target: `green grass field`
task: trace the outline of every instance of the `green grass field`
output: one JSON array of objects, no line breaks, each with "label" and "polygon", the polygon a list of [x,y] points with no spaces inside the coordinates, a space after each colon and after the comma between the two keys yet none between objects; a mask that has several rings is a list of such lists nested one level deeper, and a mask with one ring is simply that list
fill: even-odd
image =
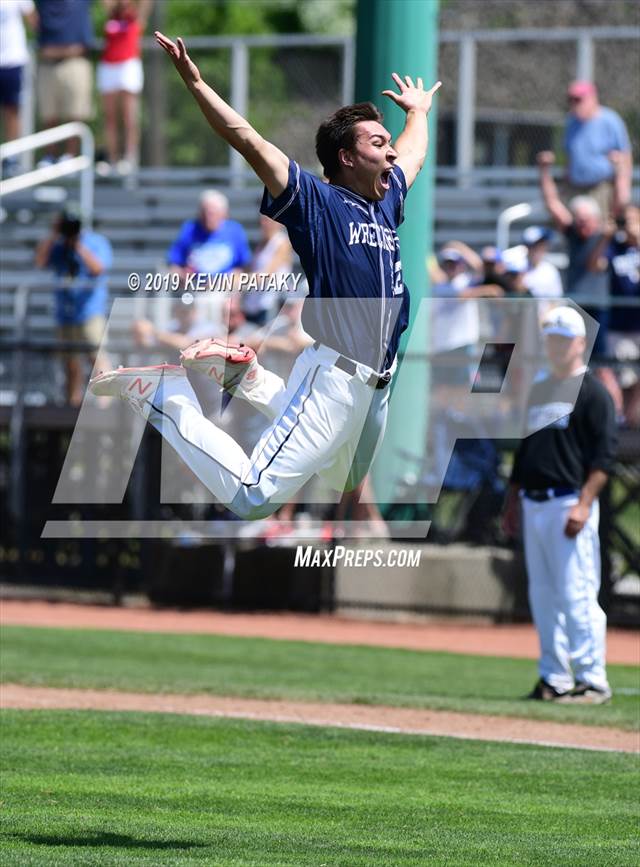
[{"label": "green grass field", "polygon": [[1,638],[1,678],[5,682],[64,687],[107,688],[146,692],[206,693],[250,697],[350,702],[498,714],[635,729],[639,726],[638,670],[630,666],[610,666],[612,688],[637,694],[617,694],[611,704],[599,707],[572,707],[525,701],[520,697],[530,689],[537,676],[533,661],[441,653],[218,636],[4,627]]},{"label": "green grass field", "polygon": [[637,864],[637,762],[627,755],[521,746],[167,715],[50,711],[4,711],[2,715],[2,865],[13,865],[263,865],[481,865],[593,865],[617,867]]},{"label": "green grass field", "polygon": [[[1,793],[0,864],[5,865],[270,865],[470,865],[629,865],[637,863],[638,759],[632,755],[288,725],[162,714],[4,710],[0,715]],[[1,632],[0,671],[3,681],[35,685],[355,702],[507,714],[633,728],[638,724],[638,695],[621,694],[607,707],[562,707],[519,700],[535,679],[535,664],[530,661],[375,648],[215,636],[7,627]],[[637,669],[613,665],[610,672],[614,688],[633,692],[638,685]]]}]

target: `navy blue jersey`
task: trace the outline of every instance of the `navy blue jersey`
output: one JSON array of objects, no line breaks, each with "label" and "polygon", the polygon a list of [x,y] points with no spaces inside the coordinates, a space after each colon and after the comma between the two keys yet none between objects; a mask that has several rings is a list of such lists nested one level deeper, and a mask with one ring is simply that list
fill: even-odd
[{"label": "navy blue jersey", "polygon": [[353,359],[380,371],[389,369],[396,355],[400,336],[407,326],[409,313],[409,293],[403,281],[397,227],[403,222],[403,209],[407,186],[402,170],[395,165],[390,176],[390,188],[382,201],[373,202],[347,188],[322,182],[319,178],[303,170],[291,160],[287,188],[275,200],[265,189],[260,212],[285,225],[293,247],[299,257],[309,285],[309,296],[303,308],[302,325],[311,337]]}]

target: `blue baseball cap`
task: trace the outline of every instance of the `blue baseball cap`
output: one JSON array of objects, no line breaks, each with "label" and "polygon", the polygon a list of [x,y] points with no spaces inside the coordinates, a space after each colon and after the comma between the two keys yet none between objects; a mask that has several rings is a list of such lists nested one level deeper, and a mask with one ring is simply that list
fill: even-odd
[{"label": "blue baseball cap", "polygon": [[540,226],[529,226],[523,231],[522,238],[522,243],[529,247],[542,242],[548,242],[553,237],[553,233],[548,228]]}]

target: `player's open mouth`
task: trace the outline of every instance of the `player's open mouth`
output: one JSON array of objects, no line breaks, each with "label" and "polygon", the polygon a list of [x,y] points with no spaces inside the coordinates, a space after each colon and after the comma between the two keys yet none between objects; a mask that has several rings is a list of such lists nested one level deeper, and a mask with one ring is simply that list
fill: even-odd
[{"label": "player's open mouth", "polygon": [[391,168],[382,172],[381,177],[381,184],[385,190],[389,189],[390,182]]}]

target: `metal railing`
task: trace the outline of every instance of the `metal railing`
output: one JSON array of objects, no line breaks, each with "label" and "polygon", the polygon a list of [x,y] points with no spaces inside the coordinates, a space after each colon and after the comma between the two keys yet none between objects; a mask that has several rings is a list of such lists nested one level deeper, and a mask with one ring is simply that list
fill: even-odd
[{"label": "metal railing", "polygon": [[[508,28],[468,30],[442,30],[438,35],[440,50],[439,75],[447,81],[440,97],[439,114],[452,121],[452,150],[446,160],[453,162],[457,186],[472,186],[471,172],[481,162],[476,151],[486,125],[501,129],[492,159],[501,166],[505,153],[505,132],[515,126],[534,124],[525,135],[536,136],[534,128],[544,132],[538,150],[549,146],[548,134],[557,133],[565,118],[564,87],[572,77],[597,81],[603,92],[603,102],[623,115],[635,111],[633,97],[639,85],[636,69],[630,61],[640,39],[640,26],[616,26],[608,27]],[[185,37],[190,49],[206,61],[208,55],[225,58],[224,89],[228,85],[228,100],[241,113],[246,114],[256,102],[254,56],[265,49],[299,53],[296,67],[289,77],[298,97],[297,105],[314,106],[318,100],[316,83],[308,84],[298,72],[307,70],[311,79],[316,74],[310,58],[323,49],[337,54],[332,66],[339,68],[339,79],[329,98],[346,104],[354,99],[355,39],[350,36],[268,34],[264,35],[213,36]],[[159,62],[159,50],[151,36],[142,41],[147,84],[145,99],[147,110],[143,126],[143,151],[148,149],[147,162],[159,166],[177,161],[167,153],[167,90],[175,75],[170,63]],[[562,61],[554,74],[552,89],[535,75],[522,86],[522,78],[506,76],[491,52],[515,52],[517,61],[519,45],[526,54],[537,52],[525,69],[541,72],[555,60]],[[23,129],[33,128],[34,116],[33,84],[37,59],[32,53],[23,95]],[[226,155],[204,160],[204,164],[226,163],[236,174],[235,183],[243,183],[242,158],[230,149]],[[291,136],[290,145],[295,151],[308,137],[308,128],[301,123],[302,131]],[[258,103],[268,116],[273,103],[262,92]]]},{"label": "metal railing", "polygon": [[509,245],[510,228],[512,223],[530,216],[532,212],[537,211],[536,206],[529,203],[524,202],[509,207],[502,211],[498,217],[496,231],[496,245],[499,250],[505,250]]},{"label": "metal railing", "polygon": [[0,167],[0,197],[37,186],[41,184],[80,172],[80,206],[84,224],[90,227],[93,219],[94,199],[94,159],[95,149],[93,132],[86,124],[79,122],[72,122],[17,139],[0,145],[0,162],[8,158],[43,147],[73,138],[79,138],[81,143],[81,152],[79,156],[73,157],[46,167],[38,168],[8,179],[2,179]]},{"label": "metal railing", "polygon": [[480,43],[536,43],[574,43],[576,47],[573,75],[575,79],[594,81],[597,72],[594,45],[599,40],[622,40],[631,42],[640,40],[640,27],[631,27],[551,28],[501,29],[468,31],[442,31],[439,38],[440,44],[457,44],[459,49],[456,115],[456,169],[459,174],[458,181],[461,185],[468,184],[468,175],[474,167],[475,132],[477,103],[476,92],[477,64],[477,48]]},{"label": "metal railing", "polygon": [[[447,79],[447,90],[443,89],[439,109],[442,118],[449,118],[453,125],[451,158],[456,170],[455,184],[462,187],[471,185],[470,173],[480,164],[477,148],[482,128],[488,124],[502,131],[502,143],[507,130],[520,125],[533,125],[526,135],[535,137],[537,129],[545,132],[536,148],[542,150],[549,146],[546,135],[562,126],[566,114],[565,87],[572,78],[603,81],[603,102],[623,114],[627,112],[629,100],[616,85],[603,51],[613,43],[620,47],[619,56],[629,62],[627,76],[629,92],[637,87],[631,58],[640,39],[640,28],[636,26],[612,27],[567,27],[547,29],[535,28],[458,31],[442,30],[438,36],[441,51],[440,76]],[[266,47],[285,53],[292,50],[307,52],[300,56],[300,70],[312,69],[311,56],[317,48],[335,50],[339,53],[340,85],[331,95],[345,104],[353,101],[355,45],[354,37],[338,37],[271,34],[266,36],[184,36],[197,61],[206,61],[209,50],[213,55],[228,52],[229,101],[242,114],[256,104],[255,81],[250,74],[253,55]],[[488,87],[481,80],[488,69],[484,51],[515,52],[521,44],[540,53],[539,65],[559,57],[562,61],[550,98],[547,92],[550,84],[538,87],[531,81],[525,92],[537,97],[525,98],[516,78],[505,81],[497,68],[494,82]],[[298,99],[313,112],[319,97],[312,84],[302,81],[305,76],[289,76],[285,98],[290,102]],[[300,150],[308,129],[295,130],[287,141],[291,148]],[[155,72],[165,90],[174,72],[166,65]],[[145,62],[155,55],[157,48],[151,38],[144,39]],[[242,159],[230,152],[227,158],[233,170],[243,167]],[[166,135],[166,125],[157,122],[146,134]],[[150,105],[150,124],[157,107]],[[260,94],[260,106],[264,109],[265,95]],[[510,160],[507,153],[502,153],[506,165]],[[530,68],[539,69],[535,61]]]}]

